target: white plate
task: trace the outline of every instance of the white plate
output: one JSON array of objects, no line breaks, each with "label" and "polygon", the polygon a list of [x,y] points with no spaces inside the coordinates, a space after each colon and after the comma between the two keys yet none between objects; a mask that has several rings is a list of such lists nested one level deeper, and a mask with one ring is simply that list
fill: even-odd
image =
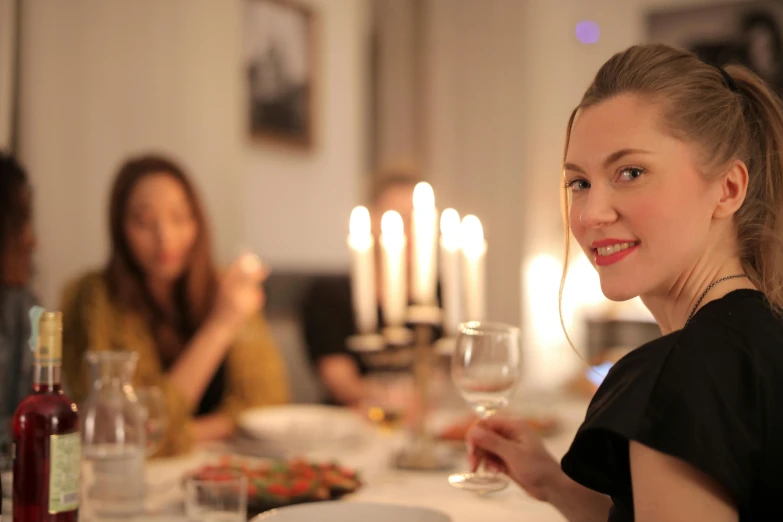
[{"label": "white plate", "polygon": [[377,503],[345,502],[336,502],[335,501],[296,505],[263,513],[252,519],[251,522],[360,522],[368,521],[377,522],[448,522],[452,520],[449,516],[442,512],[427,508]]},{"label": "white plate", "polygon": [[287,405],[275,407],[259,408],[248,410],[241,414],[238,423],[240,429],[245,435],[279,448],[291,451],[306,451],[349,447],[363,442],[372,432],[372,428],[355,412],[339,407],[315,405]]}]

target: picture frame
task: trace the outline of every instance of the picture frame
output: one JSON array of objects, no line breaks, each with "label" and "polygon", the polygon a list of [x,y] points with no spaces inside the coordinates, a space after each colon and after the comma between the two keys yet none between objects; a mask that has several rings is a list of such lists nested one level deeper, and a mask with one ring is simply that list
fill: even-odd
[{"label": "picture frame", "polygon": [[689,50],[706,62],[721,67],[732,64],[744,65],[760,76],[779,94],[783,94],[783,3],[779,0],[762,0],[738,1],[652,11],[647,16],[648,41],[662,43]]},{"label": "picture frame", "polygon": [[310,150],[314,147],[316,122],[314,93],[317,87],[315,46],[316,30],[315,13],[311,7],[293,0],[246,0],[244,23],[244,67],[247,91],[247,122],[249,134],[253,141],[278,144],[302,150]]}]

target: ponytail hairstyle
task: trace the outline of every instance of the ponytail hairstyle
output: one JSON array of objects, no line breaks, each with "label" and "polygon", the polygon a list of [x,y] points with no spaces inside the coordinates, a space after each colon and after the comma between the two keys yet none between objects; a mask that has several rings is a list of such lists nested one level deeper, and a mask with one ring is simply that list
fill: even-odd
[{"label": "ponytail hairstyle", "polygon": [[[733,65],[720,69],[704,62],[691,53],[660,44],[636,45],[613,56],[601,67],[569,119],[566,135],[564,158],[568,148],[572,126],[577,112],[622,94],[633,93],[661,104],[663,124],[672,136],[697,146],[700,171],[708,178],[719,175],[732,160],[740,160],[746,165],[749,175],[746,199],[734,216],[741,262],[752,283],[763,292],[771,308],[783,316],[783,160],[783,107],[779,98],[758,76],[743,66]],[[562,313],[562,297],[568,263],[570,238],[568,219],[570,204],[568,192],[565,188],[562,195],[565,232],[565,260],[560,287],[560,319],[565,331]]]}]

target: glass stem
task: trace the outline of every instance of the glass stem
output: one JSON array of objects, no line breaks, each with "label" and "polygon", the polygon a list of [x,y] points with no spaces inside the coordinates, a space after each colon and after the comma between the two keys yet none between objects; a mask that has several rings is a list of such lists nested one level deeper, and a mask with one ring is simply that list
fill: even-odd
[{"label": "glass stem", "polygon": [[[476,472],[477,475],[487,477],[495,477],[497,474],[493,472],[486,469],[486,457],[482,457],[479,462]],[[479,417],[483,420],[485,420],[491,417],[496,413],[496,409],[490,409],[488,408],[479,413]]]},{"label": "glass stem", "polygon": [[497,474],[495,471],[491,471],[486,468],[486,457],[482,457],[480,461],[476,470],[476,475],[486,477],[493,478],[497,476]]}]

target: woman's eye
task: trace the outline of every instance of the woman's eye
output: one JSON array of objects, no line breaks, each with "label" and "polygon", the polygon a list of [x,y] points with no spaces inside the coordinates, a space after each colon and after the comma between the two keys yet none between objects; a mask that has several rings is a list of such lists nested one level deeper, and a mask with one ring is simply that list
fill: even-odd
[{"label": "woman's eye", "polygon": [[136,215],[131,217],[131,223],[136,226],[142,228],[147,229],[155,227],[155,220],[148,216],[142,216]]},{"label": "woman's eye", "polygon": [[645,173],[644,169],[637,167],[628,167],[620,170],[620,176],[621,180],[627,181],[631,181],[641,176]]},{"label": "woman's eye", "polygon": [[575,179],[567,182],[566,187],[567,188],[574,192],[581,191],[590,188],[590,184],[587,180],[581,179]]}]

